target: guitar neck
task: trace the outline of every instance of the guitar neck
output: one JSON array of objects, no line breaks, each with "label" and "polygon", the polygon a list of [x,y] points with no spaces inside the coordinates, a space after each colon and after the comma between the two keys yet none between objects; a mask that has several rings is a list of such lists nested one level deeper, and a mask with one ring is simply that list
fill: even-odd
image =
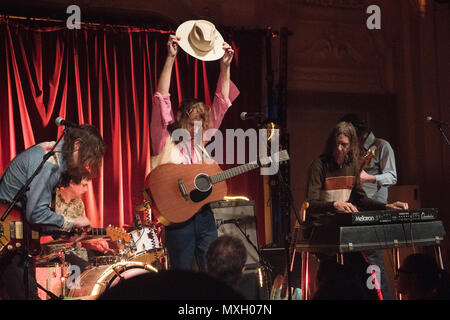
[{"label": "guitar neck", "polygon": [[210,176],[211,182],[213,184],[215,184],[247,172],[255,169],[259,168],[259,166],[256,162],[252,162],[250,163],[244,164],[240,166],[235,167]]},{"label": "guitar neck", "polygon": [[108,233],[106,233],[106,229],[104,228],[91,228],[91,229],[88,233],[88,235],[100,236],[104,236]]}]

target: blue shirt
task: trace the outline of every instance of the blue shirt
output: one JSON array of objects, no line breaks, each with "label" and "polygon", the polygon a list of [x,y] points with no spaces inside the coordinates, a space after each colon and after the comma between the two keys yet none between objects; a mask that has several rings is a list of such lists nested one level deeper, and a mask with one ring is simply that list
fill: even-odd
[{"label": "blue shirt", "polygon": [[368,168],[364,169],[369,175],[374,175],[376,179],[376,183],[372,183],[366,182],[361,185],[369,198],[382,202],[386,204],[388,199],[388,187],[397,183],[397,177],[394,152],[389,143],[385,140],[375,137],[373,133],[371,132],[364,142],[364,147],[367,151],[373,144],[377,147],[375,155],[372,159]]},{"label": "blue shirt", "polygon": [[[66,162],[63,158],[61,151],[64,141],[61,141],[55,149],[55,155],[51,157],[47,160],[39,174],[33,179],[26,194],[27,199],[26,208],[26,219],[29,223],[34,224],[49,225],[50,228],[45,229],[51,231],[57,228],[64,231],[70,231],[74,224],[69,220],[51,210],[49,205],[55,192],[62,172],[66,170]],[[15,157],[11,162],[5,171],[0,181],[0,198],[8,201],[12,201],[16,194],[38,167],[47,151],[43,149],[45,145],[51,145],[51,143],[44,143],[32,146]],[[20,207],[20,203],[16,204]]]}]

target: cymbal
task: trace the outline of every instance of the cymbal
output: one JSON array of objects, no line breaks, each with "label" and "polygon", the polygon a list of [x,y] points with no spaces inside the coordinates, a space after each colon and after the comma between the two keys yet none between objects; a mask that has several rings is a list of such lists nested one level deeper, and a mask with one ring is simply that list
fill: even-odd
[{"label": "cymbal", "polygon": [[148,202],[144,202],[146,203],[140,204],[137,206],[136,206],[135,210],[138,211],[145,211],[151,209],[150,203]]}]

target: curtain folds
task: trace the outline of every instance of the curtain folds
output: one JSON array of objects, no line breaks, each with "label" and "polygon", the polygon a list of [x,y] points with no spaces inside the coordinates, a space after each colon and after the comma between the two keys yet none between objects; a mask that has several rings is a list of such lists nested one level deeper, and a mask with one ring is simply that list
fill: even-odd
[{"label": "curtain folds", "polygon": [[[100,177],[93,180],[85,199],[87,213],[96,228],[111,224],[121,227],[133,224],[134,208],[143,201],[142,192],[145,177],[150,172],[150,124],[152,96],[157,85],[157,79],[166,55],[166,43],[169,32],[164,30],[128,28],[85,28],[78,30],[69,30],[63,27],[39,27],[0,19],[0,174],[4,170],[12,158],[25,149],[43,141],[54,141],[62,132],[62,127],[56,127],[54,120],[59,116],[74,122],[92,124],[100,130],[106,145],[106,152]],[[261,111],[262,37],[252,32],[229,32],[224,36],[239,54],[232,65],[232,78],[242,93],[227,114],[221,128],[242,128],[246,130],[250,124],[241,122],[238,115],[243,111]],[[171,98],[175,110],[183,98],[196,97],[210,104],[215,90],[219,69],[219,62],[200,62],[181,51],[176,62],[171,85]],[[257,170],[228,181],[230,195],[245,195],[255,201],[260,244],[264,242],[264,218],[257,213],[263,214],[263,192],[262,179]]]}]

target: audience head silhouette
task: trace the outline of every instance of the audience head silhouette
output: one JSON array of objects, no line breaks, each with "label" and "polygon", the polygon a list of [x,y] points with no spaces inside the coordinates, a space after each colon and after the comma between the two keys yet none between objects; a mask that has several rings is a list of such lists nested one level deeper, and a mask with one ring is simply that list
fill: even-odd
[{"label": "audience head silhouette", "polygon": [[243,273],[247,256],[246,249],[241,239],[228,235],[223,235],[214,240],[209,246],[205,255],[206,269],[207,273],[221,280],[234,287],[237,285]]},{"label": "audience head silhouette", "polygon": [[358,277],[357,278],[351,269],[344,265],[339,264],[335,261],[331,259],[326,259],[321,262],[317,273],[316,280],[317,289],[312,298],[312,300],[365,300],[369,299]]},{"label": "audience head silhouette", "polygon": [[444,299],[450,299],[450,285],[448,273],[440,268],[433,257],[425,254],[412,254],[405,258],[399,270],[397,282],[398,291],[408,300]]},{"label": "audience head silhouette", "polygon": [[99,298],[99,300],[241,300],[244,298],[233,289],[221,281],[204,273],[191,271],[171,270],[166,271],[160,271],[156,273],[147,273],[123,280],[116,285],[106,290]]}]

